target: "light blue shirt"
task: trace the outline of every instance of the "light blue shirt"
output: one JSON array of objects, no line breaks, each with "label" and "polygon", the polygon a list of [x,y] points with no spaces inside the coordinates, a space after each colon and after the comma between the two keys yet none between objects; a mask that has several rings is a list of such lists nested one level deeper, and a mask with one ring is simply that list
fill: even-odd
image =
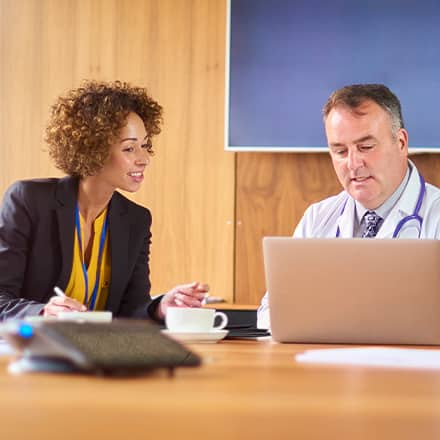
[{"label": "light blue shirt", "polygon": [[[382,219],[379,225],[379,229],[388,215],[397,203],[404,191],[408,183],[410,177],[411,171],[410,164],[404,178],[401,183],[393,194],[380,206],[376,209],[374,211],[377,215],[381,217]],[[365,219],[365,213],[370,210],[366,208],[359,202],[355,200],[355,220],[353,226],[353,237],[362,237],[363,232],[366,228]]]}]

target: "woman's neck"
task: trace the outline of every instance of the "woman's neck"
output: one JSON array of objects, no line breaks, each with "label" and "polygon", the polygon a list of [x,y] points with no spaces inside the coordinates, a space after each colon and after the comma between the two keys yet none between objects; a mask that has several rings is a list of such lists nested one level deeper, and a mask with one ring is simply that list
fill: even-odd
[{"label": "woman's neck", "polygon": [[94,179],[92,175],[81,179],[80,178],[78,190],[78,204],[80,213],[83,219],[86,223],[94,221],[102,212],[107,206],[113,194],[114,189],[107,186],[102,185],[99,179]]}]

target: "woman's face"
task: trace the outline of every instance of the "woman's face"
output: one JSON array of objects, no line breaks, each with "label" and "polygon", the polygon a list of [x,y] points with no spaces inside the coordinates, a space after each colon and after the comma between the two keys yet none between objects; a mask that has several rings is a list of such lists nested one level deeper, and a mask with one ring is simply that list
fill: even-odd
[{"label": "woman's face", "polygon": [[142,119],[135,113],[129,113],[126,124],[121,130],[117,141],[111,145],[109,155],[104,165],[96,175],[97,178],[111,186],[113,190],[117,188],[130,192],[136,192],[144,179],[144,171],[150,160],[148,151],[149,141],[147,133]]}]

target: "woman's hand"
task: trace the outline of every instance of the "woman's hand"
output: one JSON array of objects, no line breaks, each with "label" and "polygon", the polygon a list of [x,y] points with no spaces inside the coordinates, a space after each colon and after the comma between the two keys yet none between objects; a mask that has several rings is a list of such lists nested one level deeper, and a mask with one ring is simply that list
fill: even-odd
[{"label": "woman's hand", "polygon": [[203,284],[199,282],[193,282],[193,283],[176,286],[164,295],[158,308],[158,319],[164,319],[166,314],[167,307],[200,307],[204,298],[209,290],[209,286],[207,284]]},{"label": "woman's hand", "polygon": [[44,306],[43,311],[43,316],[57,316],[61,312],[81,311],[82,312],[88,310],[85,306],[79,302],[71,298],[67,297],[54,296],[50,298],[48,303]]}]

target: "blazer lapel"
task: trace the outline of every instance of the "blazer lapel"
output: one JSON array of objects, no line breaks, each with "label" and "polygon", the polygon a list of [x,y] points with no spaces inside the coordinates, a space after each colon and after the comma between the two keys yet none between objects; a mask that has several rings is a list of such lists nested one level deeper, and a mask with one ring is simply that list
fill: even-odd
[{"label": "blazer lapel", "polygon": [[130,225],[127,213],[127,207],[121,201],[122,199],[116,191],[111,200],[108,213],[109,219],[109,234],[111,254],[111,277],[109,293],[106,306],[106,309],[116,313],[120,306],[122,296],[124,292],[126,280],[121,277],[121,274],[127,274],[128,245],[129,239]]},{"label": "blazer lapel", "polygon": [[74,211],[77,198],[78,182],[78,178],[67,177],[60,179],[56,189],[56,210],[58,222],[62,264],[61,265],[61,272],[59,276],[58,285],[64,289],[67,285],[71,273],[73,257],[73,250],[75,231]]}]

